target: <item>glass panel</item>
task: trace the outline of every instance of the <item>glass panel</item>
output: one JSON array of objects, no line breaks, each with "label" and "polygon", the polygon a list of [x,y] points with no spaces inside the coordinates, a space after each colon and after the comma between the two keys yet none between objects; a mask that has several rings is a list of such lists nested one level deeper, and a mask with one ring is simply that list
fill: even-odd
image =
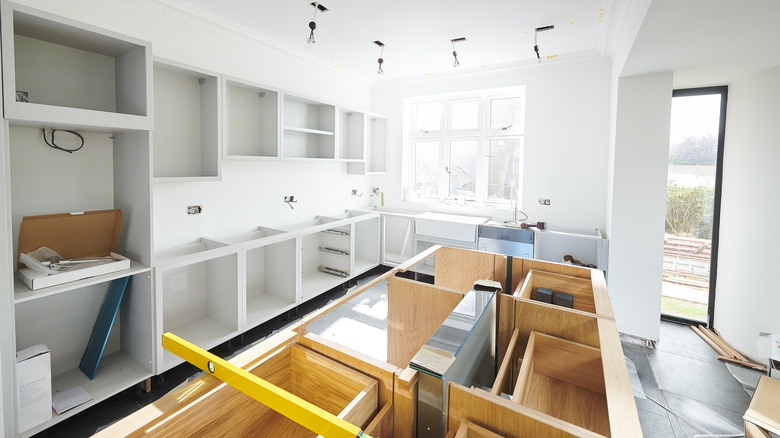
[{"label": "glass panel", "polygon": [[520,177],[522,169],[522,139],[491,139],[489,143],[488,182],[488,200],[493,201],[512,201],[517,199],[517,193],[520,189]]},{"label": "glass panel", "polygon": [[450,195],[474,195],[476,182],[476,168],[477,140],[453,140],[450,145],[450,162],[447,170],[449,174],[449,191]]},{"label": "glass panel", "polygon": [[708,310],[715,181],[721,94],[696,95],[673,97],[668,168],[666,224],[665,228],[662,296],[662,313],[705,322]]},{"label": "glass panel", "polygon": [[454,102],[451,104],[450,117],[450,128],[453,130],[465,130],[470,129],[474,130],[479,128],[479,101],[463,101],[461,102]]},{"label": "glass panel", "polygon": [[419,141],[415,143],[415,188],[417,193],[421,196],[434,196],[438,195],[438,186],[437,179],[439,160],[439,142],[423,141]]},{"label": "glass panel", "polygon": [[421,103],[416,105],[416,118],[415,131],[422,131],[433,132],[441,130],[442,104],[441,102],[429,102],[427,103]]},{"label": "glass panel", "polygon": [[490,128],[497,130],[510,126],[513,133],[524,133],[525,107],[522,97],[513,97],[511,98],[496,98],[490,100]]}]

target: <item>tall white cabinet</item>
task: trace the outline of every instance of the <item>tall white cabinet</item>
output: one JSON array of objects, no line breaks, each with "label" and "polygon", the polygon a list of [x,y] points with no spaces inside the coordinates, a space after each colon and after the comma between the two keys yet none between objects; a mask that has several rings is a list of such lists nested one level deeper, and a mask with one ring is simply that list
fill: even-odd
[{"label": "tall white cabinet", "polygon": [[[161,335],[169,330],[208,350],[380,264],[380,217],[375,213],[330,211],[303,223],[270,228],[261,226],[233,236],[200,236],[196,241],[170,248],[154,248],[154,188],[222,181],[222,161],[343,161],[345,172],[365,174],[386,170],[387,121],[383,117],[296,95],[258,83],[154,56],[150,43],[2,0],[2,88],[3,116],[0,132],[3,198],[0,241],[4,269],[0,274],[0,365],[3,393],[0,403],[5,435],[31,436],[181,362],[161,347]],[[32,291],[14,277],[20,222],[26,216],[108,209],[121,209],[123,219],[119,253],[132,260],[129,269]],[[15,431],[14,352],[42,343],[51,350],[53,394],[81,385],[94,399],[27,431]],[[79,370],[79,363],[111,281],[125,277],[131,278],[93,381]],[[84,147],[72,153],[47,147],[41,130],[50,138],[52,129],[59,129],[55,140],[66,149],[78,148],[79,138],[66,130],[77,131],[84,139]]]},{"label": "tall white cabinet", "polygon": [[[151,46],[147,43],[13,4],[4,2],[2,6],[2,41],[5,172],[10,175],[4,182],[5,195],[10,197],[10,211],[4,212],[11,223],[11,244],[5,247],[14,263],[21,220],[24,216],[106,209],[122,209],[124,221],[119,252],[132,260],[130,269],[33,291],[18,280],[11,281],[13,316],[10,327],[16,351],[38,344],[46,344],[51,351],[52,389],[53,395],[81,385],[94,399],[21,434],[26,436],[46,428],[153,375],[154,361],[153,289],[150,268],[152,262],[151,169],[151,151],[152,107],[150,102],[152,73]],[[125,275],[131,278],[94,380],[90,380],[78,367],[110,282]],[[71,153],[53,149],[44,144],[42,129],[50,134],[52,128],[78,131],[84,138],[84,148]],[[78,139],[60,130],[55,140],[68,149],[78,147]],[[5,419],[13,418],[14,408],[5,410]]]}]

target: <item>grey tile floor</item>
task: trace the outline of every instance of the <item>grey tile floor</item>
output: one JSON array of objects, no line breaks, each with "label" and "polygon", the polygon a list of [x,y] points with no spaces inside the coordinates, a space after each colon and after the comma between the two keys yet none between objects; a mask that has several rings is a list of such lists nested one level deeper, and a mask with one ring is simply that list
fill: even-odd
[{"label": "grey tile floor", "polygon": [[662,322],[660,339],[655,348],[648,348],[628,342],[623,342],[624,355],[635,364],[643,390],[635,398],[643,431],[645,437],[710,437],[743,436],[742,417],[750,401],[750,396],[746,389],[754,388],[760,372],[725,364],[716,359],[716,353],[687,326]]},{"label": "grey tile floor", "polygon": [[[716,353],[687,326],[662,322],[660,339],[655,348],[646,347],[630,340],[623,341],[624,354],[636,368],[640,388],[635,388],[635,399],[644,436],[648,438],[718,437],[743,436],[742,416],[750,401],[750,396],[745,388],[755,387],[760,372],[724,364],[716,359]],[[367,293],[362,294],[309,326],[309,330],[325,337],[335,339],[349,347],[380,360],[385,360],[386,346],[387,290],[386,283],[381,283]],[[132,413],[155,400],[199,371],[187,363],[165,373],[164,377],[153,379],[154,387],[152,393],[142,393],[138,390],[129,390],[35,436],[40,437],[87,437],[103,426]],[[296,321],[292,315],[281,316],[212,351],[223,357],[229,357],[261,340],[266,336]],[[345,289],[333,290],[302,306],[297,315],[302,316],[344,295]]]}]

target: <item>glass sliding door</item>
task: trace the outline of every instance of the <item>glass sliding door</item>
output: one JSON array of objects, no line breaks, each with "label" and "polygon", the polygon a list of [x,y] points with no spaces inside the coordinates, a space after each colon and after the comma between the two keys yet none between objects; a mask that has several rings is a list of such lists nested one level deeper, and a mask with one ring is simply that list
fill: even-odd
[{"label": "glass sliding door", "polygon": [[727,87],[710,87],[694,89],[674,90],[672,102],[672,117],[670,131],[665,227],[662,295],[662,315],[669,319],[700,322],[711,325],[717,265],[717,233],[719,220],[720,188],[722,169],[721,163],[725,123]]}]

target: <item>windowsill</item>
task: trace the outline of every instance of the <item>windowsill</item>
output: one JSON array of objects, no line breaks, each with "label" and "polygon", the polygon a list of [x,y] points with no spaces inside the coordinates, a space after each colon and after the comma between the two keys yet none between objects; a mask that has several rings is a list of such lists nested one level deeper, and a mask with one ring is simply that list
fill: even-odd
[{"label": "windowsill", "polygon": [[[510,204],[500,203],[496,203],[478,202],[474,200],[467,200],[463,205],[454,199],[442,200],[429,198],[415,197],[410,199],[405,197],[403,201],[413,205],[413,210],[427,210],[445,213],[455,213],[470,216],[484,216],[493,218],[512,219],[513,215],[513,209]],[[522,206],[518,205],[518,212],[520,216],[525,215],[521,211]]]}]

